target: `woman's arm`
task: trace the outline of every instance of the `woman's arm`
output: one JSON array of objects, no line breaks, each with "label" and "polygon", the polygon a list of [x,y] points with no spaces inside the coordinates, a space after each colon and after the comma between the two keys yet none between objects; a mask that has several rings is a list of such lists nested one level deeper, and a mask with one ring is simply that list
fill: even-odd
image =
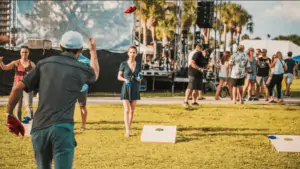
[{"label": "woman's arm", "polygon": [[270,68],[276,67],[275,66],[278,60],[278,58],[275,58],[273,62],[271,64],[269,63]]},{"label": "woman's arm", "polygon": [[35,67],[35,63],[33,62],[31,62],[31,67],[34,68]]},{"label": "woman's arm", "polygon": [[118,72],[118,77],[117,78],[119,81],[128,82],[128,80],[124,78],[123,77],[123,72],[121,71]]},{"label": "woman's arm", "polygon": [[0,57],[0,66],[3,70],[7,71],[5,70],[11,70],[15,67],[16,63],[16,61],[12,61],[12,62],[6,65],[4,64],[2,60],[3,58],[4,57]]}]

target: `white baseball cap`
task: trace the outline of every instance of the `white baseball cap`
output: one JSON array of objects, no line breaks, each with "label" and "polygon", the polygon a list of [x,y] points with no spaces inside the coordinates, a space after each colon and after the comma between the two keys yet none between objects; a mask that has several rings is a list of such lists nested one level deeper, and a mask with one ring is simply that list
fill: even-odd
[{"label": "white baseball cap", "polygon": [[65,48],[68,49],[79,49],[83,47],[83,37],[79,32],[73,31],[67,31],[69,32],[65,32],[62,37],[60,41],[60,45]]}]

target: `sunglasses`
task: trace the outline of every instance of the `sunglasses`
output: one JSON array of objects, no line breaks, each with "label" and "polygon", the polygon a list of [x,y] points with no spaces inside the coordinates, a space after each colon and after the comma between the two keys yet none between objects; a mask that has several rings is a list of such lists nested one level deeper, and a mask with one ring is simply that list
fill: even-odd
[{"label": "sunglasses", "polygon": [[22,52],[20,53],[25,53],[25,54],[29,52]]}]

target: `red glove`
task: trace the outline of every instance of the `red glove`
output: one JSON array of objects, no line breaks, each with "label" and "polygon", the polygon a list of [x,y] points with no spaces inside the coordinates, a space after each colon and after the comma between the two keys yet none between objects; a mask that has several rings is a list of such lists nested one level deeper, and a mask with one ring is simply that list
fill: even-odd
[{"label": "red glove", "polygon": [[15,135],[19,136],[20,132],[23,137],[25,133],[25,130],[23,126],[19,120],[13,115],[7,115],[7,126],[10,132],[14,133]]},{"label": "red glove", "polygon": [[128,9],[124,10],[124,13],[129,14],[135,11],[136,9],[136,7],[134,6],[130,6]]}]

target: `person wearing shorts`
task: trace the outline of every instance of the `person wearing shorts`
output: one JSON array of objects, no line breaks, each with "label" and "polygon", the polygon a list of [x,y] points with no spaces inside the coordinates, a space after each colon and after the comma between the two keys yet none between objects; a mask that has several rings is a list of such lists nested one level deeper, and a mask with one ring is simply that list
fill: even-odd
[{"label": "person wearing shorts", "polygon": [[293,60],[292,59],[292,52],[288,52],[288,54],[287,52],[288,58],[284,60],[284,61],[287,66],[287,70],[285,72],[284,76],[286,85],[286,89],[284,94],[285,96],[289,96],[290,94],[290,87],[293,81],[294,76],[294,72],[297,68],[297,65],[295,61]]},{"label": "person wearing shorts", "polygon": [[[233,96],[233,103],[236,104],[236,97],[238,93],[238,97],[241,104],[245,103],[244,102],[242,98],[242,96],[244,81],[246,71],[246,67],[249,68],[250,66],[248,63],[248,59],[246,55],[244,53],[244,47],[243,45],[239,45],[236,53],[234,53],[229,62],[231,67],[232,67],[231,76],[231,80],[233,88],[232,92]],[[239,92],[236,91],[239,90]]]},{"label": "person wearing shorts", "polygon": [[31,133],[32,142],[37,169],[50,169],[54,160],[54,169],[71,169],[73,162],[76,143],[74,135],[74,115],[75,105],[81,89],[84,84],[89,83],[94,83],[97,79],[99,75],[99,67],[96,49],[96,40],[90,37],[90,49],[91,61],[90,66],[80,63],[77,59],[82,52],[83,48],[83,38],[80,33],[73,31],[68,31],[61,37],[60,46],[62,53],[44,59],[38,62],[35,68],[34,68],[20,81],[13,88],[8,102],[7,111],[7,124],[12,117],[14,117],[13,110],[21,96],[22,91],[30,92],[39,89],[39,102],[37,110],[34,115]]},{"label": "person wearing shorts", "polygon": [[230,53],[228,52],[224,52],[222,57],[219,62],[218,66],[219,78],[219,82],[216,92],[215,96],[215,100],[220,100],[219,95],[224,83],[228,81],[229,65],[228,61],[229,63]]},{"label": "person wearing shorts", "polygon": [[269,95],[268,88],[266,87],[266,83],[268,79],[270,72],[269,62],[270,63],[271,63],[271,59],[267,57],[267,51],[266,49],[262,49],[262,57],[261,57],[257,59],[257,71],[256,82],[257,86],[256,91],[256,100],[258,100],[261,92],[261,86],[264,86],[265,91],[266,95],[265,97],[265,101],[268,101]]},{"label": "person wearing shorts", "polygon": [[[80,92],[79,96],[77,100],[80,107],[81,114],[82,120],[82,122],[81,129],[84,130],[86,129],[86,124],[87,116],[88,112],[86,106],[88,90],[88,85],[86,84],[84,84]],[[81,54],[78,58],[78,61],[84,64],[89,65],[90,65],[90,60]]]},{"label": "person wearing shorts", "polygon": [[253,57],[254,51],[254,49],[253,48],[249,48],[247,52],[248,62],[250,66],[250,72],[247,72],[246,83],[243,89],[243,97],[245,97],[247,91],[248,95],[248,101],[251,101],[255,99],[252,99],[252,88],[254,88],[255,80],[256,80],[256,76],[257,62],[254,56]]},{"label": "person wearing shorts", "polygon": [[[189,106],[188,100],[191,94],[192,94],[192,98],[193,102],[192,105],[198,105],[197,101],[198,97],[199,91],[202,91],[203,83],[203,76],[204,66],[205,61],[204,57],[202,53],[202,49],[203,49],[202,45],[198,44],[196,46],[197,52],[195,52],[192,58],[191,63],[189,66],[188,70],[188,74],[189,82],[185,93],[185,97],[183,106],[186,108]],[[193,95],[192,93],[193,91]]]}]

